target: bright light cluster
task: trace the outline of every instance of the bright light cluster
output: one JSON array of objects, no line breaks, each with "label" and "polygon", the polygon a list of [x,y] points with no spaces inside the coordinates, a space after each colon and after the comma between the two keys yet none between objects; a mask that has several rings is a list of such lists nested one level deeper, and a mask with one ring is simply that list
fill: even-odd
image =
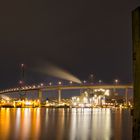
[{"label": "bright light cluster", "polygon": [[39,107],[40,105],[40,101],[38,100],[18,100],[14,101],[10,100],[6,100],[2,99],[0,102],[0,106],[5,107]]},{"label": "bright light cluster", "polygon": [[90,94],[86,91],[85,92],[80,95],[82,96],[76,96],[72,97],[72,106],[75,107],[88,107],[101,106],[106,105],[105,97],[108,96],[109,96],[110,91],[109,90],[101,89],[95,89],[92,95]]}]

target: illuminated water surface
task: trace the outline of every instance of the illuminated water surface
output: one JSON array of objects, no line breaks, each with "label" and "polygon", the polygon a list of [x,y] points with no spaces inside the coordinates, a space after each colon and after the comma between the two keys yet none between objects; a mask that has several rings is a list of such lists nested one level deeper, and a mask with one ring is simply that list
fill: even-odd
[{"label": "illuminated water surface", "polygon": [[45,140],[43,139],[51,140],[113,140],[132,140],[132,135],[131,131],[132,127],[132,118],[129,110],[123,110],[101,109],[87,109],[89,108],[81,109],[65,109],[61,108],[57,109],[39,108],[0,108],[0,140]]}]

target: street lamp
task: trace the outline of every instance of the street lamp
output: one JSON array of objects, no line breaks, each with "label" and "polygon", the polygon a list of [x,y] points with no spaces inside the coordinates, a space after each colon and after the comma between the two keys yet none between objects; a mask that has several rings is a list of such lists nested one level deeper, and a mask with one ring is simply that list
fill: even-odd
[{"label": "street lamp", "polygon": [[24,64],[22,62],[21,67],[24,67]]},{"label": "street lamp", "polygon": [[42,83],[39,85],[42,87],[45,85]]},{"label": "street lamp", "polygon": [[83,83],[86,84],[86,81],[84,79]]},{"label": "street lamp", "polygon": [[25,81],[24,82],[25,78],[25,66],[22,62],[21,67],[21,77],[22,85],[23,85]]},{"label": "street lamp", "polygon": [[60,81],[59,80],[58,85],[61,85],[63,83]]},{"label": "street lamp", "polygon": [[[117,79],[114,80],[115,85],[117,85],[119,82],[119,80]],[[114,89],[114,94],[117,95],[115,86]]]},{"label": "street lamp", "polygon": [[21,79],[19,82],[20,86],[22,86],[23,82]]},{"label": "street lamp", "polygon": [[50,87],[52,84],[52,82],[50,82],[49,85]]},{"label": "street lamp", "polygon": [[116,79],[114,80],[115,84],[118,84],[120,82],[118,81],[120,80]]},{"label": "street lamp", "polygon": [[99,84],[103,83],[102,82],[102,80],[99,80]]}]

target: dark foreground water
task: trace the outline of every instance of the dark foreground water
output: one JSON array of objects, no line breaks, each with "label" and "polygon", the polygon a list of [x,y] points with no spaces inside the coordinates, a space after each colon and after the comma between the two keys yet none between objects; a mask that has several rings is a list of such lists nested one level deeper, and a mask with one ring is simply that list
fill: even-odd
[{"label": "dark foreground water", "polygon": [[60,109],[37,108],[0,108],[0,140],[132,140],[132,131],[131,133],[132,126],[132,119],[129,110],[122,110],[102,109],[87,109],[89,108],[81,109],[66,109],[58,108]]}]

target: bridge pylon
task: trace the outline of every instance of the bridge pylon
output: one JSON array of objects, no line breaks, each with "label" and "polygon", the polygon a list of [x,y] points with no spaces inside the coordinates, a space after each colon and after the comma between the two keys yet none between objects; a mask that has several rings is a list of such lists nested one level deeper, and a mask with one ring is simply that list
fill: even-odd
[{"label": "bridge pylon", "polygon": [[41,106],[42,96],[42,90],[40,88],[38,91],[38,96],[40,103]]},{"label": "bridge pylon", "polygon": [[125,96],[126,106],[128,106],[128,88],[126,88],[125,91]]},{"label": "bridge pylon", "polygon": [[58,102],[60,105],[61,101],[61,89],[58,89]]}]

